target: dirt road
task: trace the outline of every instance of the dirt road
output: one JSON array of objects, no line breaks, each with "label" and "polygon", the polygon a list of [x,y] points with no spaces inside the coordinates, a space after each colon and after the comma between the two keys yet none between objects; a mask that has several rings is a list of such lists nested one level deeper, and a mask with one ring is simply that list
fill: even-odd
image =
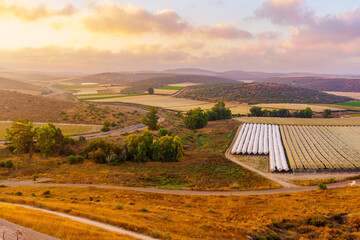
[{"label": "dirt road", "polygon": [[18,225],[12,223],[2,219],[0,219],[0,239],[11,240],[19,239],[20,240],[59,240],[59,239],[46,235]]},{"label": "dirt road", "polygon": [[[0,203],[0,204],[11,205],[25,208],[40,211],[49,214],[57,215],[58,216],[72,220],[86,224],[94,226],[101,228],[118,233],[131,236],[139,239],[146,240],[153,240],[155,239],[148,236],[136,233],[114,226],[95,221],[88,219],[74,216],[62,213],[52,211],[38,208],[26,205],[9,203],[2,203],[4,202]],[[39,239],[52,240],[55,238],[48,237],[50,238],[41,238]]]}]

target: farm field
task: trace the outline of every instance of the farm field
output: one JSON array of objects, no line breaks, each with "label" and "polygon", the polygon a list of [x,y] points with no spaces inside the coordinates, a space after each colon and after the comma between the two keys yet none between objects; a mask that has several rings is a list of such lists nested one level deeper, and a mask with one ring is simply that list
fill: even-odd
[{"label": "farm field", "polygon": [[326,93],[335,95],[340,96],[349,97],[355,99],[360,100],[360,92],[338,92],[332,91],[328,91],[324,93]]},{"label": "farm field", "polygon": [[[175,89],[154,89],[154,94],[170,95],[174,94],[179,91]],[[147,92],[148,91],[144,92],[147,93]]]},{"label": "farm field", "polygon": [[345,110],[338,107],[328,107],[315,105],[309,104],[294,104],[278,103],[276,104],[259,104],[255,105],[266,109],[278,109],[283,108],[291,110],[301,110],[306,108],[309,107],[315,112],[322,112],[326,109],[330,109],[332,111],[336,111]]},{"label": "farm field", "polygon": [[355,107],[360,107],[360,101],[349,101],[351,102],[339,103],[338,105],[350,106]]},{"label": "farm field", "polygon": [[184,82],[186,83],[171,84],[167,85],[170,86],[185,87],[199,85],[203,84],[201,83],[196,83],[188,82]]},{"label": "farm field", "polygon": [[[76,124],[54,124],[62,130],[63,134],[75,135],[82,134],[98,132],[102,129],[102,125],[96,125]],[[5,140],[6,133],[6,129],[11,127],[11,122],[0,122],[0,140]],[[34,123],[34,128],[39,127],[45,124],[46,123]]]},{"label": "farm field", "polygon": [[[254,239],[267,239],[262,237],[271,234],[278,237],[272,239],[358,239],[360,235],[358,228],[360,206],[358,202],[360,192],[358,187],[351,187],[322,191],[315,191],[286,194],[278,194],[251,196],[196,196],[168,195],[111,189],[63,187],[6,187],[0,189],[0,201],[26,204],[69,214],[75,216],[85,217],[94,220],[121,227],[150,236],[160,235],[160,239],[186,240],[195,239],[247,239],[247,235]],[[320,220],[322,225],[317,227],[310,223],[312,218]],[[49,197],[45,198],[42,194],[49,189]],[[24,211],[25,216],[30,216],[33,212]],[[15,196],[16,192],[21,192],[23,196]],[[8,214],[8,218],[15,218]],[[2,217],[7,214],[0,213]]]},{"label": "farm field", "polygon": [[326,126],[360,126],[360,117],[346,118],[331,118],[327,119],[321,118],[313,118],[309,119],[301,118],[283,118],[263,117],[241,117],[239,118],[235,118],[239,121],[243,123],[259,123],[268,124],[291,125],[303,125]]},{"label": "farm field", "polygon": [[356,169],[360,168],[360,127],[345,127],[309,126],[290,126],[282,125],[281,127],[282,138],[289,162],[292,169],[295,170],[311,169],[315,170],[322,169]]}]

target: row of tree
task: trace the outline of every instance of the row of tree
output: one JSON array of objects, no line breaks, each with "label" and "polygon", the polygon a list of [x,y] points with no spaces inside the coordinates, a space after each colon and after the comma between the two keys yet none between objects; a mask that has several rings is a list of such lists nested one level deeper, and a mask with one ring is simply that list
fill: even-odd
[{"label": "row of tree", "polygon": [[231,110],[227,107],[226,107],[224,102],[220,100],[209,110],[205,110],[205,111],[199,107],[191,110],[186,113],[184,119],[184,121],[186,128],[191,129],[199,129],[204,127],[207,125],[208,121],[213,121],[227,119],[231,119],[232,115]]},{"label": "row of tree", "polygon": [[56,155],[58,154],[63,155],[69,155],[73,153],[73,151],[70,146],[74,143],[75,140],[63,135],[61,129],[50,123],[45,125],[38,128],[34,128],[32,122],[29,121],[29,119],[18,119],[12,123],[10,128],[6,130],[7,132],[6,139],[8,142],[9,148],[12,152],[20,155],[24,153],[32,153],[36,151],[40,152],[45,157]]},{"label": "row of tree", "polygon": [[137,134],[129,135],[124,141],[122,146],[109,142],[102,138],[93,139],[82,151],[86,158],[93,160],[97,163],[115,165],[126,161],[141,162],[154,161],[171,162],[180,160],[184,153],[183,143],[180,137],[172,135],[167,135],[156,140],[151,132],[146,131],[142,134]]},{"label": "row of tree", "polygon": [[[284,109],[284,108],[276,110],[271,110],[271,111],[266,109],[262,110],[262,108],[257,106],[250,107],[250,111],[249,116],[260,117],[282,117],[286,118],[290,117],[301,118],[312,118],[313,114],[313,110],[309,107],[305,109],[295,111],[293,115],[292,115],[288,109]],[[328,111],[325,112],[328,114]],[[331,116],[331,112],[330,110],[330,114]]]}]

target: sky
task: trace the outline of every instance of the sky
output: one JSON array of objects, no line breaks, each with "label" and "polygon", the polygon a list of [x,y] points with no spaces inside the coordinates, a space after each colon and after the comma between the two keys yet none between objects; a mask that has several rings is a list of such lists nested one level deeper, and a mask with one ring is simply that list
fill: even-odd
[{"label": "sky", "polygon": [[175,68],[201,68],[216,71],[234,70],[276,72],[304,72],[338,74],[360,74],[360,4],[358,0],[251,0],[119,0],[79,0],[75,1],[59,0],[0,0],[0,68],[8,68],[16,70],[91,72],[119,71],[160,70]]}]

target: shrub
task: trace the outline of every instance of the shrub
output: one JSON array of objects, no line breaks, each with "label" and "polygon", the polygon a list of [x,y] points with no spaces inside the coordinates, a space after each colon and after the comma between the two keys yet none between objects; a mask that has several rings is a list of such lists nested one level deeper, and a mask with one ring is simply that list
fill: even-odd
[{"label": "shrub", "polygon": [[19,196],[22,196],[22,192],[17,192],[13,195]]},{"label": "shrub", "polygon": [[321,190],[327,190],[327,185],[325,183],[321,182],[318,184],[318,188]]},{"label": "shrub", "polygon": [[84,161],[84,157],[80,155],[78,156],[71,155],[67,157],[67,163],[72,164],[82,163]]},{"label": "shrub", "polygon": [[37,174],[35,174],[32,176],[33,180],[34,181],[35,181],[39,178]]},{"label": "shrub", "polygon": [[325,227],[327,223],[327,221],[325,217],[321,216],[313,216],[315,217],[310,217],[307,221],[308,225],[310,225],[318,227]]},{"label": "shrub", "polygon": [[88,145],[83,149],[83,153],[85,154],[86,158],[93,160],[97,163],[107,163],[106,158],[111,155],[113,154],[120,155],[122,151],[121,148],[114,143],[109,142],[102,138],[98,138],[90,141]]},{"label": "shrub", "polygon": [[142,208],[141,211],[143,212],[147,212],[145,213],[149,212],[149,210],[145,208]]},{"label": "shrub", "polygon": [[43,194],[43,196],[48,195],[50,195],[50,190],[45,190],[47,191],[43,192],[42,196]]},{"label": "shrub", "polygon": [[159,136],[163,136],[170,135],[170,133],[167,129],[161,128],[160,127],[158,134]]},{"label": "shrub", "polygon": [[112,208],[114,208],[114,210],[122,210],[123,208],[124,207],[120,204],[118,204]]},{"label": "shrub", "polygon": [[191,130],[198,129],[202,128],[206,126],[208,122],[208,116],[200,107],[191,110],[187,112],[185,117],[184,119],[185,127]]},{"label": "shrub", "polygon": [[5,163],[5,167],[10,169],[11,168],[15,165],[13,164],[12,160],[7,160]]},{"label": "shrub", "polygon": [[110,129],[111,123],[109,121],[105,121],[103,124],[103,126],[101,130],[102,132],[106,132],[110,131]]}]

